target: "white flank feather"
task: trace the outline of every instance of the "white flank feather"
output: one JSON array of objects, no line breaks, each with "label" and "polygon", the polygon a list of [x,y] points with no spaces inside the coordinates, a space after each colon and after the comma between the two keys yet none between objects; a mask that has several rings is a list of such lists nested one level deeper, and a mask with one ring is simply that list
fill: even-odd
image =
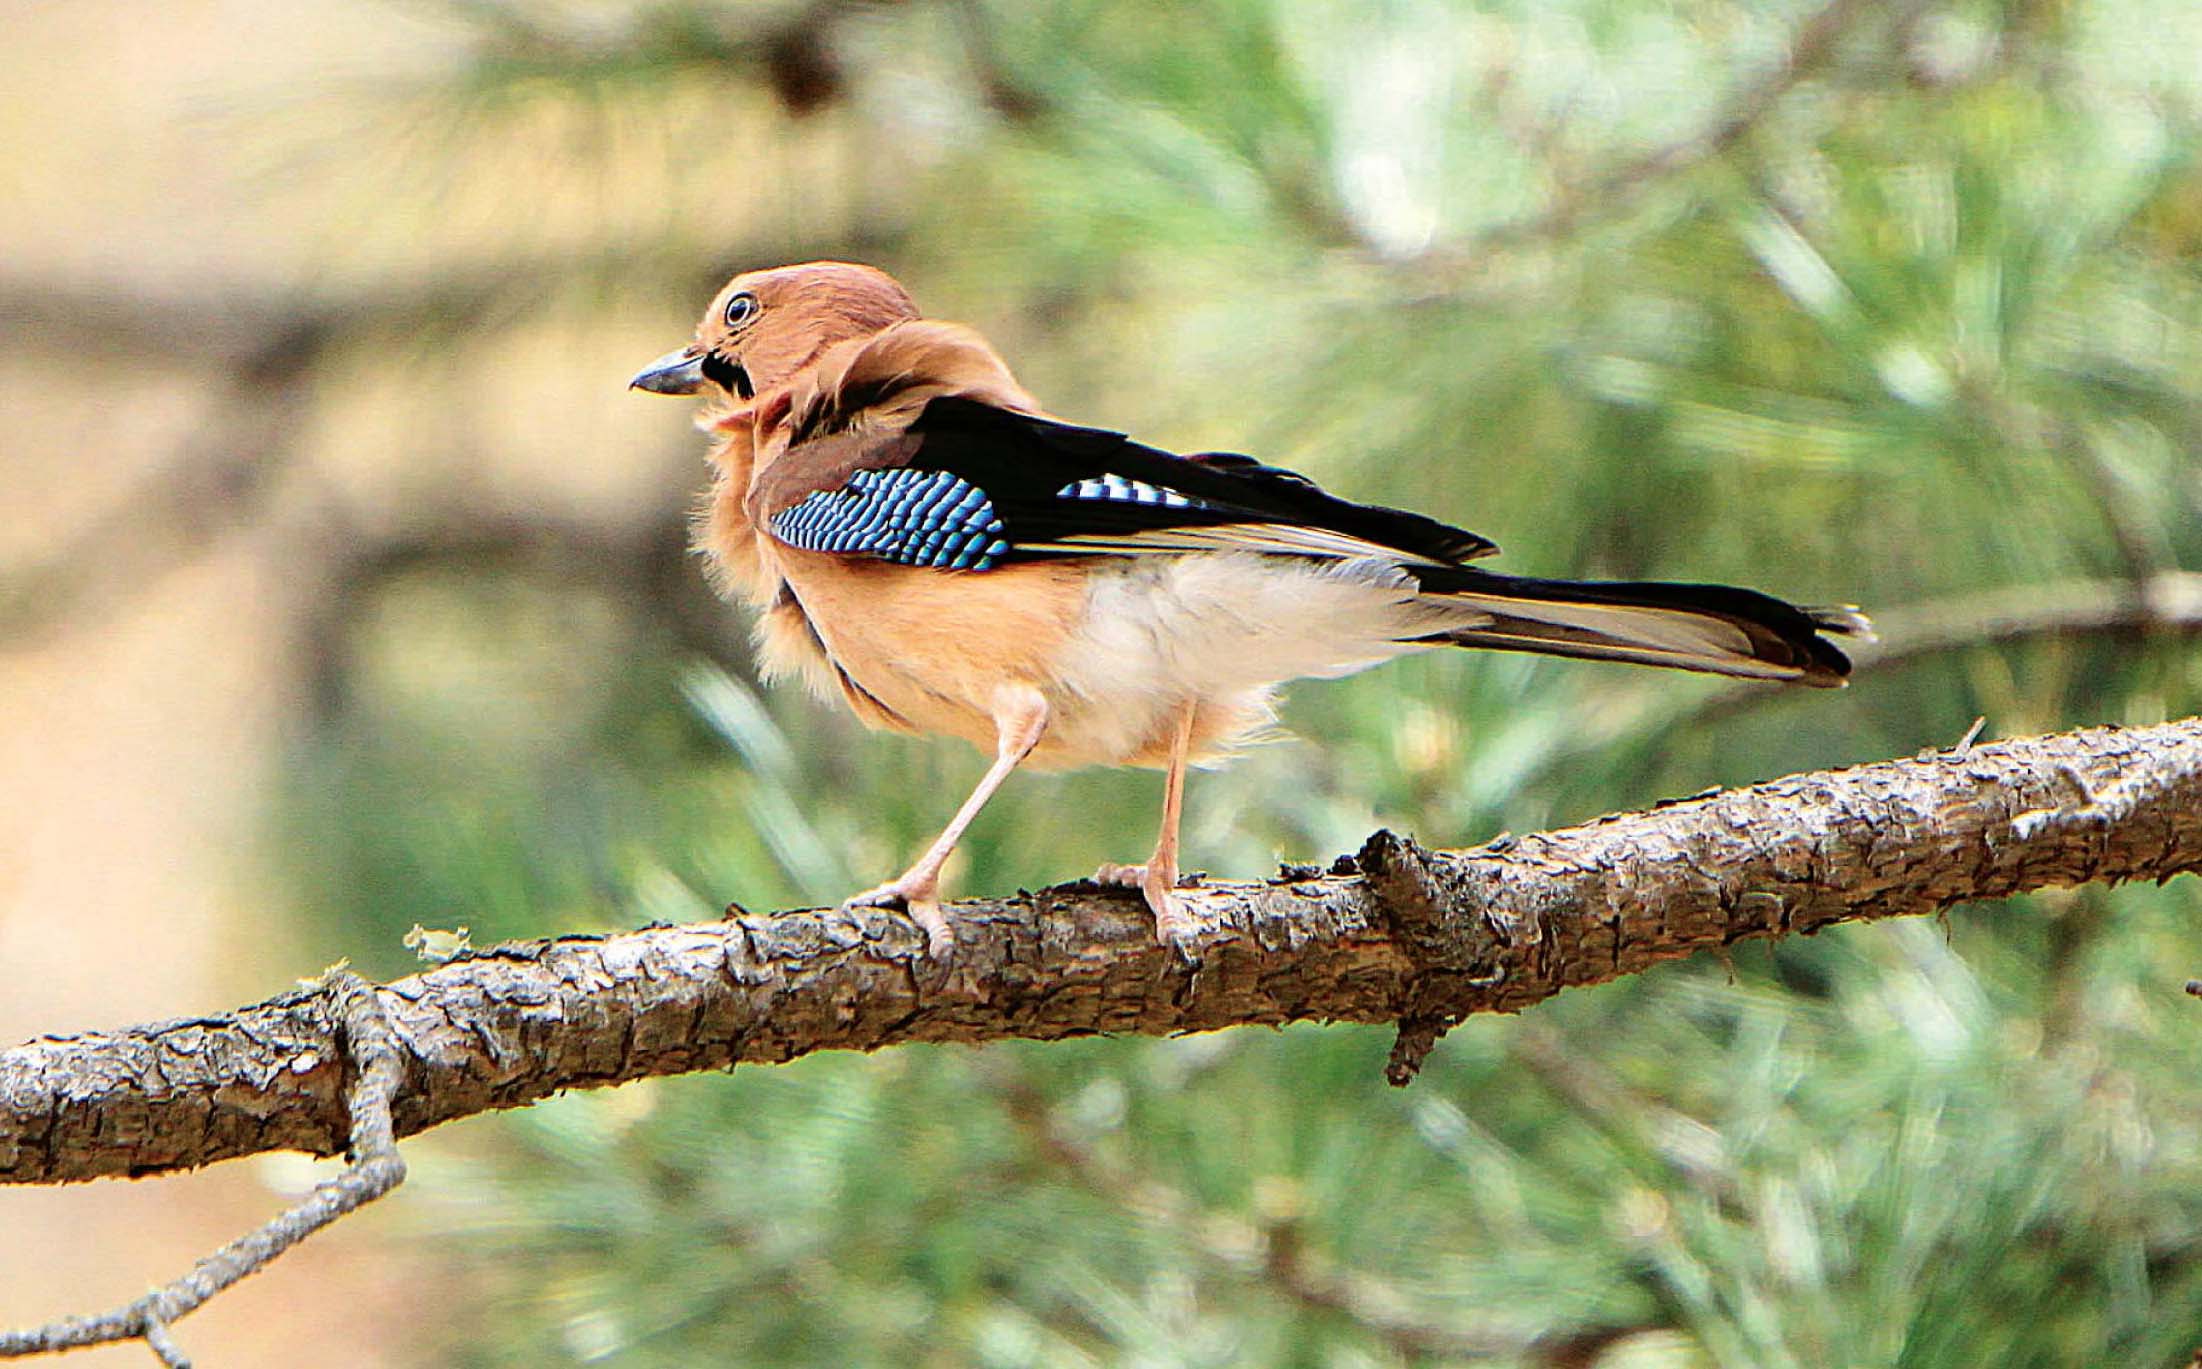
[{"label": "white flank feather", "polygon": [[1491,615],[1418,595],[1414,582],[1396,563],[1367,558],[1325,561],[1226,552],[1184,557],[1141,557],[1097,563],[1089,580],[1085,618],[1056,663],[1047,763],[1062,765],[1123,763],[1165,732],[1185,699],[1198,699],[1204,716],[1217,722],[1209,753],[1224,751],[1273,720],[1274,687],[1297,677],[1341,677],[1420,648],[1411,638],[1489,623]]}]

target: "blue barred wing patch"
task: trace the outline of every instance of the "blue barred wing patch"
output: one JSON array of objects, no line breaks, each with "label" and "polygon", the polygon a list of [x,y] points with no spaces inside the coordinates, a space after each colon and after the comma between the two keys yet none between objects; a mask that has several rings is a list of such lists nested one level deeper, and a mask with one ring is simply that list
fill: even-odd
[{"label": "blue barred wing patch", "polygon": [[986,570],[1010,548],[1002,536],[1004,527],[985,491],[947,471],[899,468],[856,471],[843,488],[815,493],[770,518],[770,530],[777,539],[801,549],[842,554],[865,554],[916,567]]}]

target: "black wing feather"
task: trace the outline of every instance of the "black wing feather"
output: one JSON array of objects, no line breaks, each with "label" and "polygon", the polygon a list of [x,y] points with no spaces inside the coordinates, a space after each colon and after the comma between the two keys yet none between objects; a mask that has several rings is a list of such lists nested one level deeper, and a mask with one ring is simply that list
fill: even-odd
[{"label": "black wing feather", "polygon": [[[922,442],[910,459],[911,466],[948,471],[984,492],[1006,529],[1007,560],[1076,554],[1082,549],[1061,547],[1065,538],[1103,538],[1161,531],[1259,524],[1315,529],[1361,540],[1435,564],[1454,565],[1497,551],[1494,542],[1413,512],[1357,503],[1332,496],[1304,477],[1230,452],[1182,456],[1136,443],[1117,432],[1072,426],[966,399],[946,397],[932,400],[909,431]],[[1105,482],[1111,478],[1130,491],[1117,497],[1078,497],[1065,493],[1083,482]],[[1145,497],[1161,491],[1175,499]]]}]

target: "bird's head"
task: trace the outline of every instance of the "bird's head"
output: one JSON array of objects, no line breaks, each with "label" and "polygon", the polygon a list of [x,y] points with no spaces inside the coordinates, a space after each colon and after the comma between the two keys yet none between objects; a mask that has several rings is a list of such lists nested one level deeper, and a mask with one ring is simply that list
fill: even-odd
[{"label": "bird's head", "polygon": [[898,322],[919,317],[914,301],[895,279],[869,266],[837,262],[815,262],[743,273],[728,283],[708,306],[689,345],[657,359],[633,378],[629,386],[658,393],[688,395],[713,385],[743,402],[777,387],[803,371],[827,348],[852,338],[867,337]]}]

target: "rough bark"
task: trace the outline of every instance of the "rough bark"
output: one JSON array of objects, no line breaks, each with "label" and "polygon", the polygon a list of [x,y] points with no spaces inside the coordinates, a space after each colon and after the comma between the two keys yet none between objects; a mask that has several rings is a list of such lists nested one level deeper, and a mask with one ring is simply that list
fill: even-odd
[{"label": "rough bark", "polygon": [[403,1079],[402,1062],[375,988],[347,969],[337,968],[324,977],[319,990],[342,1029],[342,1043],[352,1079],[348,1107],[351,1161],[341,1174],[317,1184],[303,1199],[255,1230],[198,1261],[186,1274],[106,1313],[69,1317],[24,1330],[0,1329],[0,1359],[142,1339],[165,1367],[190,1369],[190,1361],[168,1331],[172,1324],[263,1268],[310,1235],[393,1190],[405,1178],[406,1166],[397,1149],[390,1106]]},{"label": "rough bark", "polygon": [[[1597,983],[1739,938],[1807,933],[1843,920],[1918,914],[2046,886],[2148,878],[2202,870],[2202,719],[2145,728],[2104,728],[1798,776],[1459,852],[1430,852],[1380,831],[1356,860],[1268,882],[1209,885],[1204,900],[1221,919],[1194,962],[1155,946],[1139,896],[1078,884],[951,908],[959,945],[949,966],[923,959],[922,938],[898,913],[810,911],[499,946],[378,988],[405,1067],[393,1114],[400,1136],[486,1109],[522,1106],[556,1091],[836,1049],[1128,1032],[1158,1034],[1303,1020],[1400,1023],[1392,1077],[1403,1082],[1441,1031],[1471,1012],[1517,1010],[1570,986]],[[329,997],[303,990],[228,1014],[36,1040],[0,1054],[0,1181],[37,1184],[156,1173],[276,1148],[332,1153],[346,1140],[346,1054]]]}]

